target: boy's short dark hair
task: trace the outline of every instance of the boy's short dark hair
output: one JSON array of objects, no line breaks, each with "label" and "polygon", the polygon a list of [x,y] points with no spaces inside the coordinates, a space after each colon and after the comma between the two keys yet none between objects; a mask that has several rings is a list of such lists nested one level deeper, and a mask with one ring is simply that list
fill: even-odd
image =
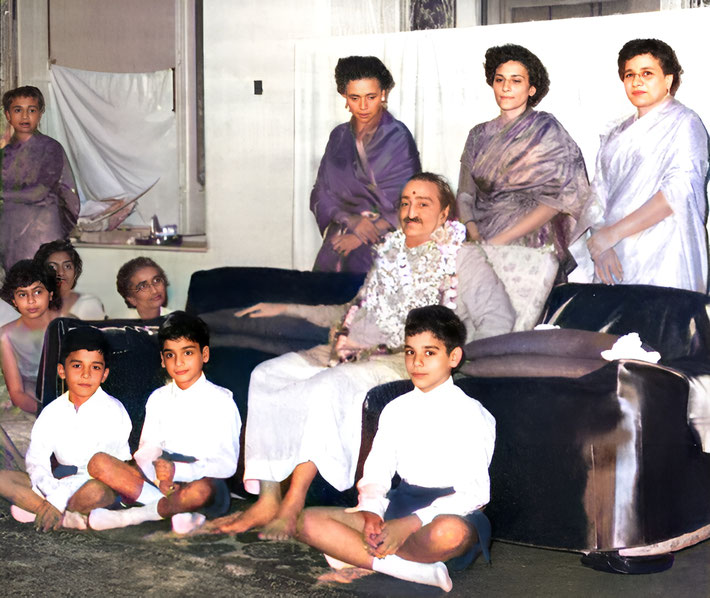
[{"label": "boy's short dark hair", "polygon": [[431,305],[413,309],[408,313],[405,324],[405,337],[414,336],[429,331],[434,337],[443,342],[449,355],[457,346],[463,348],[466,341],[466,330],[465,326],[456,314],[449,308],[439,305]]},{"label": "boy's short dark hair", "polygon": [[60,354],[60,362],[63,366],[70,354],[78,350],[97,351],[103,355],[106,367],[108,367],[108,363],[111,351],[110,346],[104,334],[96,327],[88,326],[79,326],[68,331],[62,339],[62,344]]},{"label": "boy's short dark hair", "polygon": [[177,340],[183,338],[198,343],[200,350],[209,346],[209,329],[206,323],[200,318],[182,311],[175,311],[167,316],[165,320],[158,330],[158,337],[159,345],[162,352],[164,344],[168,340]]},{"label": "boy's short dark hair", "polygon": [[4,282],[0,291],[0,297],[8,303],[14,306],[13,300],[15,291],[21,287],[27,287],[31,285],[35,282],[41,282],[48,291],[53,294],[48,307],[53,310],[60,310],[62,303],[62,299],[57,290],[56,272],[50,267],[44,264],[38,263],[28,259],[17,261],[7,273]]},{"label": "boy's short dark hair", "polygon": [[3,96],[3,109],[6,113],[10,109],[12,102],[18,98],[25,97],[33,98],[37,101],[39,112],[43,113],[45,109],[45,101],[42,93],[36,86],[22,86],[5,92]]}]

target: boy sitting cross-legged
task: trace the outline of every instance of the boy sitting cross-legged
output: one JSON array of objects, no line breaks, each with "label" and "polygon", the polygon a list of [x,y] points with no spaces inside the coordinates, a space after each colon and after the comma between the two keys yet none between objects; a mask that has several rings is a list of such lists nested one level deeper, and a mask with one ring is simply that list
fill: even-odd
[{"label": "boy sitting cross-legged", "polygon": [[174,532],[187,533],[204,522],[205,516],[216,517],[228,512],[231,496],[224,480],[235,474],[238,459],[241,420],[230,391],[208,382],[201,370],[209,358],[209,329],[200,318],[178,311],[168,316],[158,333],[162,364],[171,378],[170,383],[152,393],[146,404],[146,414],[138,449],[134,455],[135,465],[123,462],[108,454],[96,454],[89,464],[89,473],[118,492],[126,500],[144,505],[121,510],[96,509],[91,512],[88,523],[92,529],[101,530],[138,524],[142,522],[171,517]]},{"label": "boy sitting cross-legged", "polygon": [[[100,450],[116,459],[130,459],[128,440],[131,429],[131,420],[120,402],[103,391],[100,386],[109,373],[108,365],[109,347],[104,335],[96,328],[86,326],[70,330],[63,339],[58,367],[58,375],[67,382],[68,391],[47,405],[40,414],[32,429],[30,445],[25,458],[27,473],[15,471],[0,471],[0,494],[12,503],[11,514],[20,522],[34,522],[36,528],[45,531],[66,527],[86,529],[85,517],[93,508],[107,506],[114,502],[116,495],[110,488],[91,478],[87,471],[87,465],[94,454]],[[52,454],[59,465],[53,469],[51,463]]]},{"label": "boy sitting cross-legged", "polygon": [[[408,315],[405,326],[405,364],[416,389],[390,402],[383,410],[371,451],[365,463],[363,477],[358,483],[359,503],[354,509],[312,508],[305,511],[299,527],[299,538],[325,553],[332,566],[353,566],[378,571],[398,578],[434,586],[450,591],[453,586],[444,561],[454,568],[468,566],[481,550],[489,561],[490,524],[480,509],[489,501],[489,467],[495,442],[495,419],[479,402],[469,397],[453,384],[451,373],[461,362],[466,334],[464,325],[450,309],[437,305],[413,309]],[[401,476],[401,482],[395,489],[389,489],[395,472]]]}]

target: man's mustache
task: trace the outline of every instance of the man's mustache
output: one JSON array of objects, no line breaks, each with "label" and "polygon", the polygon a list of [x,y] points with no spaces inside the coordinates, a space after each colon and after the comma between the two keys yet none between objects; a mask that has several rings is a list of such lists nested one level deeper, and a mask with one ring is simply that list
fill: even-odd
[{"label": "man's mustache", "polygon": [[412,218],[406,217],[403,220],[405,224],[411,223],[415,223],[422,224],[422,220],[417,217]]}]

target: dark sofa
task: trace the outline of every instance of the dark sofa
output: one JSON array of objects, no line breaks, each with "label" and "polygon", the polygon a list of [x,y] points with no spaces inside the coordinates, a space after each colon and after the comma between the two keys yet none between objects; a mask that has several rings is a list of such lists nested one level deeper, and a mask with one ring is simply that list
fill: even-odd
[{"label": "dark sofa", "polygon": [[[619,563],[618,550],[661,543],[702,530],[695,538],[686,538],[686,544],[705,538],[710,520],[710,455],[702,451],[696,428],[688,420],[689,382],[710,372],[710,300],[706,295],[668,288],[623,285],[615,286],[566,284],[553,288],[542,321],[568,328],[614,335],[638,332],[645,344],[658,350],[662,357],[660,364],[625,359],[588,366],[586,353],[579,368],[585,375],[569,378],[569,363],[576,356],[553,351],[520,356],[512,337],[508,339],[509,355],[496,356],[511,363],[529,358],[543,373],[520,377],[512,367],[506,376],[463,376],[455,382],[492,412],[497,422],[497,442],[491,466],[491,501],[487,508],[496,538],[540,546],[597,553],[600,561],[623,569],[628,563]],[[386,403],[412,387],[408,380],[380,386],[368,393],[364,408],[363,452],[367,451],[380,412]],[[661,554],[668,548],[661,545],[654,551]],[[541,333],[554,340],[555,331]],[[559,374],[554,373],[556,362],[560,363]]]}]

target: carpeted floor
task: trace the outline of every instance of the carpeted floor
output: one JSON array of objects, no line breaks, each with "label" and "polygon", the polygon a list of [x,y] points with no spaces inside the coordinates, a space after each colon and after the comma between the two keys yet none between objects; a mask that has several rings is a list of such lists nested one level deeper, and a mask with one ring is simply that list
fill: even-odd
[{"label": "carpeted floor", "polygon": [[[172,533],[168,521],[148,523],[130,528],[100,532],[67,530],[42,534],[29,525],[17,523],[10,515],[8,503],[0,498],[0,597],[71,596],[184,596],[307,597],[320,598],[409,598],[441,596],[442,591],[373,574],[345,584],[332,581],[333,574],[321,554],[297,542],[260,542],[253,532],[238,537],[214,536],[179,537]],[[626,576],[601,573],[583,567],[579,561],[579,554],[539,549],[494,542],[492,549],[493,566],[488,566],[480,559],[465,571],[452,575],[454,586],[451,597],[469,596],[544,598],[552,597],[595,598],[710,597],[710,540],[676,554],[674,566],[666,572],[644,576]],[[23,455],[28,443],[33,418],[10,407],[0,396],[0,424]],[[16,464],[6,444],[0,443],[5,466]],[[233,501],[232,509],[239,509],[239,501]]]}]

